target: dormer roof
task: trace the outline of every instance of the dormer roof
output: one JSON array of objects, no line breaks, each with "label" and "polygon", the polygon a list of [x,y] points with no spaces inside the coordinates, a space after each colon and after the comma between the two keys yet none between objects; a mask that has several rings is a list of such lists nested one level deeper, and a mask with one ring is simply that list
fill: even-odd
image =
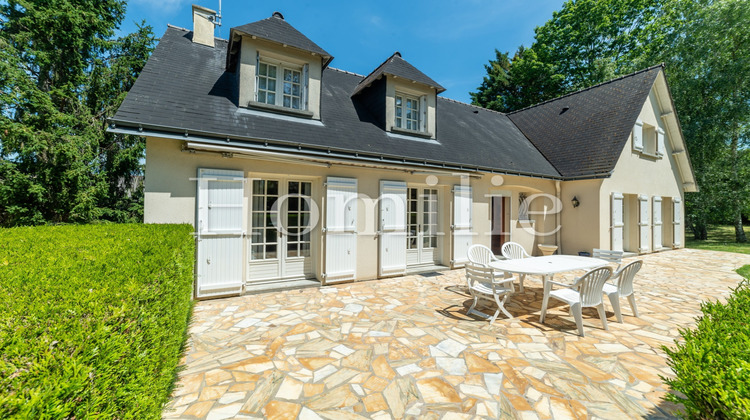
[{"label": "dormer roof", "polygon": [[271,17],[255,22],[231,28],[230,32],[226,68],[229,71],[234,71],[237,61],[237,54],[239,51],[239,42],[242,35],[246,35],[319,55],[323,58],[323,69],[332,61],[333,57],[327,52],[288,23],[285,20],[282,14],[275,11]]},{"label": "dormer roof", "polygon": [[401,57],[401,54],[397,51],[372,72],[362,80],[356,88],[352,96],[356,95],[371,84],[376,80],[383,75],[389,75],[394,76],[426,85],[435,88],[438,94],[446,89],[426,75]]}]

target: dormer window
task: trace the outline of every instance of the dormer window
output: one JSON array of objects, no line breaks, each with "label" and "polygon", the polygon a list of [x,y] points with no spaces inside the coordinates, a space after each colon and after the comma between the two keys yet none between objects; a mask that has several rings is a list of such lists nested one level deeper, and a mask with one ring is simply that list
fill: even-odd
[{"label": "dormer window", "polygon": [[395,127],[409,130],[422,131],[420,120],[420,100],[415,97],[405,95],[397,92],[395,99]]},{"label": "dormer window", "polygon": [[[303,110],[307,108],[304,99],[305,79],[304,75],[306,66],[300,67],[283,63],[275,64],[259,60],[257,76],[257,102],[267,104],[298,110]],[[280,81],[278,76],[282,76]]]}]

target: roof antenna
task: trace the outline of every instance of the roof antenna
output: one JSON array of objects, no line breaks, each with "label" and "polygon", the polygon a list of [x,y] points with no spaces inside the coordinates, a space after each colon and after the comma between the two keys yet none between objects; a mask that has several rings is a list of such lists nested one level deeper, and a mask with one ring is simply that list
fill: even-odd
[{"label": "roof antenna", "polygon": [[221,13],[222,7],[222,2],[223,1],[219,0],[219,7],[218,12],[215,17],[214,20],[215,27],[216,26],[221,26],[222,12]]}]

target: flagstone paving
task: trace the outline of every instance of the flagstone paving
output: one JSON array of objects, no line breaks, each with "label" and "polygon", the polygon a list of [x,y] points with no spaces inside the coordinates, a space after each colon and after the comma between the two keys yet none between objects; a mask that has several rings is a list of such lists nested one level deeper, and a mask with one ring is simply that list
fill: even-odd
[{"label": "flagstone paving", "polygon": [[680,328],[694,325],[701,300],[725,299],[741,279],[733,270],[750,262],[750,255],[683,249],[642,256],[644,267],[636,278],[636,297],[641,317],[633,317],[626,299],[622,301],[625,323],[619,324],[608,306],[609,331],[604,331],[594,309],[584,309],[585,337],[580,337],[566,306],[553,302],[545,324],[538,323],[542,296],[541,281],[532,277],[525,282],[526,292],[514,294],[506,306],[515,318],[499,318],[492,326],[482,319],[465,315],[470,303],[462,270],[445,271],[438,276],[416,275],[380,280],[196,302],[186,354],[173,398],[164,413],[164,418],[375,419],[406,418],[513,418],[526,419],[670,417],[676,407],[661,400],[667,390],[660,377],[672,375],[660,346],[673,344]]}]

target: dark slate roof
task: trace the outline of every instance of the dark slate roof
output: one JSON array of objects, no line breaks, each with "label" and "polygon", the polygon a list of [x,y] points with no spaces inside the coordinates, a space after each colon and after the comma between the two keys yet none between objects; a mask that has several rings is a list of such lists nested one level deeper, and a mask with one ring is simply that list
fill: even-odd
[{"label": "dark slate roof", "polygon": [[231,28],[230,35],[230,48],[235,41],[233,34],[245,34],[255,36],[258,38],[290,46],[305,51],[318,54],[325,58],[324,67],[334,58],[327,52],[284,20],[283,16],[278,12],[274,12],[271,17],[255,22],[236,27]]},{"label": "dark slate roof", "polygon": [[393,156],[414,161],[517,174],[559,178],[559,174],[518,129],[506,115],[438,97],[436,123],[437,141],[413,140],[389,135],[372,122],[370,112],[350,96],[364,77],[330,68],[323,71],[321,102],[322,126],[251,114],[238,108],[235,102],[236,75],[225,70],[227,42],[216,39],[215,48],[191,43],[192,33],[185,30],[169,27],[111,122],[116,129],[143,127],[143,135],[168,132],[181,136],[186,132],[191,133],[189,140],[197,133],[223,142],[231,136],[233,146],[269,143],[273,145],[294,144],[306,150],[335,150],[370,156]]},{"label": "dark slate roof", "polygon": [[362,80],[353,93],[354,96],[384,74],[391,75],[424,84],[425,85],[436,88],[438,94],[446,89],[402,58],[400,53],[397,51],[379,66],[363,80]]},{"label": "dark slate roof", "polygon": [[639,114],[659,73],[664,67],[659,65],[512,113],[507,115],[565,178],[608,176],[614,168],[621,154]]}]

